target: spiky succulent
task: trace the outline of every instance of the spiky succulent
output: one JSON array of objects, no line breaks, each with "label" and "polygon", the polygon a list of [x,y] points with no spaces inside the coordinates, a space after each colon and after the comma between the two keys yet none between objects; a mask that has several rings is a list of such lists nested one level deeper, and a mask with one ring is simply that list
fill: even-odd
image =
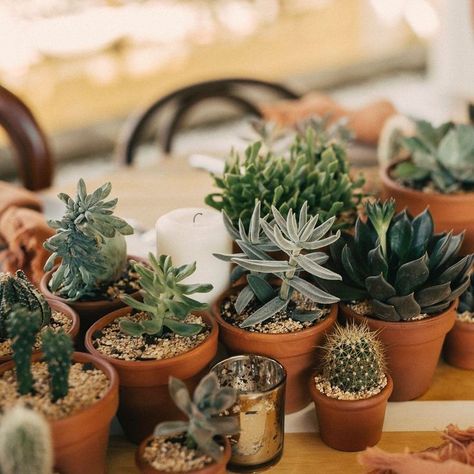
[{"label": "spiky succulent", "polygon": [[14,275],[7,273],[0,273],[0,340],[4,340],[8,337],[6,325],[6,319],[14,306],[22,306],[31,311],[38,311],[41,319],[41,326],[48,326],[51,316],[51,309],[44,297],[40,292],[27,278],[25,274],[22,270],[18,270]]},{"label": "spiky succulent", "polygon": [[[317,226],[319,217],[308,215],[308,205],[304,202],[297,219],[294,212],[290,209],[286,218],[272,205],[273,222],[268,222],[267,218],[257,219],[259,207],[257,202],[248,238],[244,231],[242,223],[240,225],[242,238],[236,241],[244,253],[231,255],[215,255],[219,258],[230,260],[251,273],[247,275],[247,284],[239,294],[236,304],[236,310],[240,315],[251,301],[257,299],[261,306],[241,323],[240,327],[245,328],[265,321],[278,313],[287,309],[295,290],[316,303],[331,304],[340,300],[299,276],[303,271],[324,279],[341,279],[340,275],[322,266],[329,258],[324,252],[316,251],[336,241],[340,237],[340,232],[324,237],[332,228],[335,216]],[[260,236],[260,225],[271,247],[266,248],[281,250],[286,256],[286,260],[276,260],[262,249],[263,241]],[[314,321],[318,315],[313,312],[300,312],[295,310],[288,313],[291,318],[300,321]],[[269,274],[281,279],[281,285],[275,289],[267,280]]]},{"label": "spiky succulent", "polygon": [[401,139],[402,148],[410,154],[409,159],[398,164],[393,171],[393,176],[409,186],[418,189],[423,189],[427,184],[432,184],[436,190],[442,193],[450,193],[462,190],[474,190],[474,129],[473,125],[455,124],[448,122],[436,127],[425,121],[417,121],[416,126],[417,132],[415,136]]},{"label": "spiky succulent", "polygon": [[322,367],[322,378],[329,383],[332,387],[348,393],[357,394],[363,392],[369,392],[380,387],[385,375],[386,366],[383,346],[374,332],[370,331],[366,325],[356,325],[352,324],[345,327],[336,325],[334,331],[327,335],[327,339],[323,348],[324,352]]},{"label": "spiky succulent", "polygon": [[462,258],[458,256],[464,234],[453,235],[452,233],[434,234],[432,217],[428,209],[413,218],[404,211],[395,215],[395,202],[391,200],[384,202],[368,203],[366,207],[367,221],[361,218],[357,220],[354,236],[346,235],[331,246],[331,267],[343,276],[342,282],[318,280],[323,287],[337,295],[344,301],[369,300],[373,308],[373,318],[391,321],[408,321],[422,314],[435,314],[444,310],[459,296],[465,291],[469,284],[468,273],[473,263],[473,255],[468,255]]},{"label": "spiky succulent", "polygon": [[207,309],[207,304],[201,303],[189,297],[190,294],[210,292],[214,286],[207,284],[185,284],[180,282],[196,271],[196,263],[174,267],[170,256],[162,255],[158,259],[150,252],[149,257],[151,268],[138,263],[134,263],[134,269],[139,275],[139,284],[144,294],[143,303],[127,295],[121,297],[126,304],[137,310],[148,314],[150,318],[136,321],[125,318],[121,319],[119,323],[122,332],[135,337],[145,334],[161,336],[165,328],[182,336],[191,336],[199,333],[204,327],[199,324],[193,324],[185,322],[186,316],[193,311]]},{"label": "spiky succulent", "polygon": [[470,284],[464,293],[460,296],[458,309],[458,313],[469,312],[474,314],[474,272],[470,277]]},{"label": "spiky succulent", "polygon": [[261,200],[263,214],[269,213],[272,206],[276,207],[285,218],[291,208],[297,213],[306,201],[308,204],[308,212],[320,215],[322,222],[336,215],[335,228],[353,225],[361,198],[359,189],[363,183],[363,179],[353,180],[349,175],[349,166],[344,146],[331,140],[318,129],[310,126],[305,133],[298,134],[291,147],[289,157],[271,152],[262,153],[261,142],[255,142],[246,149],[244,158],[234,151],[226,163],[223,177],[214,176],[215,184],[221,192],[208,195],[205,200],[208,205],[226,213],[236,227],[240,219],[247,230],[256,200]]},{"label": "spiky succulent", "polygon": [[98,296],[105,286],[116,281],[125,269],[127,256],[124,235],[129,235],[133,233],[133,228],[122,219],[113,215],[113,211],[117,203],[117,198],[106,201],[111,191],[111,184],[107,183],[95,190],[92,194],[88,194],[84,181],[80,178],[77,188],[77,194],[75,199],[64,193],[60,193],[58,197],[66,206],[66,211],[62,219],[49,221],[49,226],[56,230],[56,235],[50,237],[43,246],[52,253],[45,265],[45,271],[51,270],[57,259],[61,259],[59,266],[53,275],[49,284],[51,291],[72,301],[84,298],[93,298]]},{"label": "spiky succulent", "polygon": [[232,407],[235,403],[237,394],[234,388],[228,387],[220,388],[217,377],[214,373],[210,373],[201,380],[195,391],[192,400],[184,382],[171,376],[169,382],[169,392],[177,407],[188,417],[188,421],[169,421],[161,423],[155,428],[154,436],[170,436],[185,433],[187,444],[190,448],[196,448],[217,461],[222,457],[223,452],[219,444],[213,439],[217,436],[233,435],[239,431],[239,423],[237,418],[233,416],[219,416],[223,411]]}]

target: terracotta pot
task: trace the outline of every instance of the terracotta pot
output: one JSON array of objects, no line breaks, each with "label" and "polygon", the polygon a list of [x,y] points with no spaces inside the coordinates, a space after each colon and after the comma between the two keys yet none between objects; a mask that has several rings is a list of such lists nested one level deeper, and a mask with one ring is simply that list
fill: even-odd
[{"label": "terracotta pot", "polygon": [[379,331],[379,337],[385,346],[388,370],[393,380],[394,386],[390,401],[405,401],[414,399],[424,394],[430,386],[439,358],[443,344],[446,335],[454,325],[456,305],[454,301],[449,308],[440,314],[423,320],[407,322],[389,322],[366,317],[357,314],[344,304],[340,304],[341,311],[347,320],[361,324],[365,322],[372,331]]},{"label": "terracotta pot", "polygon": [[96,350],[92,343],[94,333],[102,329],[116,319],[124,316],[131,312],[130,306],[115,311],[93,324],[87,333],[85,343],[87,350],[96,357],[106,360],[116,369],[119,375],[120,391],[120,403],[118,413],[118,418],[127,438],[137,444],[151,434],[157,423],[167,420],[184,419],[184,415],[175,405],[168,392],[168,381],[170,375],[182,379],[192,392],[217,353],[218,329],[216,322],[206,313],[199,313],[211,329],[211,333],[203,343],[191,350],[173,358],[151,361],[127,361],[113,358],[105,355]]},{"label": "terracotta pot", "polygon": [[387,374],[387,384],[381,392],[374,396],[367,399],[357,400],[340,400],[329,397],[319,391],[316,387],[313,374],[309,385],[314,404],[319,425],[321,439],[330,447],[342,451],[360,451],[377,444],[381,438],[387,402],[393,388],[392,378]]},{"label": "terracotta pot", "polygon": [[[100,318],[108,314],[117,309],[124,307],[125,305],[118,297],[111,300],[83,301],[70,301],[56,295],[49,290],[49,283],[57,267],[50,271],[45,273],[40,283],[40,291],[50,300],[55,300],[63,303],[69,306],[78,313],[80,320],[80,331],[76,341],[76,349],[85,353],[84,341],[86,333],[90,326]],[[146,262],[141,257],[129,256],[127,260],[132,260]],[[140,299],[140,292],[138,291],[129,295]]]},{"label": "terracotta pot", "polygon": [[254,354],[263,355],[275,359],[283,365],[287,372],[287,382],[285,408],[285,413],[293,413],[307,406],[311,399],[307,389],[307,381],[311,371],[319,364],[321,353],[317,348],[321,345],[325,334],[332,329],[336,321],[337,315],[337,305],[332,305],[330,314],[321,322],[310,328],[297,332],[285,334],[265,334],[250,332],[226,322],[222,317],[220,311],[222,301],[233,292],[238,292],[241,288],[237,287],[224,292],[215,302],[212,306],[212,312],[220,327],[220,338],[230,352],[234,354]]},{"label": "terracotta pot", "polygon": [[474,252],[474,212],[474,192],[459,194],[443,194],[434,192],[426,193],[403,186],[392,179],[390,175],[397,163],[395,162],[381,170],[382,191],[381,193],[384,198],[395,197],[397,212],[407,208],[410,213],[414,215],[423,212],[428,205],[433,218],[435,226],[435,232],[448,232],[452,230],[456,233],[460,233],[466,229],[466,233],[461,250],[461,254],[468,254]]},{"label": "terracotta pot", "polygon": [[[186,474],[223,474],[227,473],[226,466],[229,461],[231,454],[231,449],[230,444],[227,438],[223,438],[225,445],[223,456],[217,463],[213,463],[203,468],[198,470],[186,471]],[[136,459],[136,464],[142,474],[169,474],[169,471],[163,471],[154,469],[143,457],[143,455],[145,448],[152,437],[148,437],[141,443],[136,452],[135,461]]]},{"label": "terracotta pot", "polygon": [[[69,334],[75,342],[80,329],[80,320],[78,315],[72,308],[61,302],[53,299],[46,298],[47,301],[51,308],[68,316],[72,321],[72,325],[67,334]],[[8,361],[12,359],[12,355],[5,355],[0,357],[0,364]],[[38,350],[34,353],[39,352]]]},{"label": "terracotta pot", "polygon": [[[50,422],[54,454],[55,471],[67,474],[104,474],[106,470],[106,454],[109,438],[109,429],[111,421],[117,411],[118,403],[118,375],[111,365],[88,354],[75,352],[72,359],[76,362],[90,363],[106,374],[110,382],[110,386],[103,398],[94,404],[89,406],[66,418]],[[0,374],[14,367],[15,362],[11,361],[0,365]],[[41,358],[41,354],[35,354],[32,359],[36,361]]]},{"label": "terracotta pot", "polygon": [[445,350],[444,354],[446,359],[449,364],[463,369],[474,370],[474,324],[464,322],[457,320],[453,328],[446,337]]}]

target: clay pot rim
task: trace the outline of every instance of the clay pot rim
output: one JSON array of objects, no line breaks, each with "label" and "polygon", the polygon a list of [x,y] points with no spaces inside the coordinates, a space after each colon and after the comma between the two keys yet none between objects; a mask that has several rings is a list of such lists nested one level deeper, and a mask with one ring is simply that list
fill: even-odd
[{"label": "clay pot rim", "polygon": [[455,328],[458,330],[466,332],[474,332],[474,323],[469,323],[464,321],[460,321],[456,316],[455,326],[454,324],[453,330]]},{"label": "clay pot rim", "polygon": [[442,202],[449,201],[447,204],[456,204],[461,202],[464,203],[467,201],[474,201],[474,192],[470,192],[454,194],[444,194],[437,192],[429,191],[431,192],[425,192],[413,189],[402,185],[393,179],[391,177],[391,172],[396,165],[409,159],[396,160],[381,168],[379,175],[382,182],[386,187],[408,195],[414,200],[427,199],[434,201]]},{"label": "clay pot rim", "polygon": [[218,323],[232,333],[237,337],[243,333],[253,338],[268,341],[272,340],[274,341],[277,336],[279,339],[278,343],[288,342],[305,337],[309,337],[320,330],[324,330],[336,320],[338,309],[338,303],[331,304],[330,313],[320,322],[311,327],[298,331],[289,333],[279,334],[264,333],[252,332],[226,322],[222,316],[221,317],[220,307],[222,300],[227,296],[243,287],[245,285],[240,285],[238,286],[232,287],[223,292],[212,304],[211,309],[211,313]]},{"label": "clay pot rim", "polygon": [[125,368],[133,367],[137,370],[148,370],[151,368],[162,368],[168,366],[174,366],[178,363],[183,362],[191,356],[198,353],[204,346],[210,344],[218,338],[218,325],[208,312],[193,312],[193,314],[199,314],[211,328],[210,333],[204,341],[192,349],[181,354],[167,359],[140,361],[138,360],[130,361],[114,358],[100,352],[92,345],[93,334],[102,329],[111,322],[118,318],[134,310],[129,306],[125,306],[109,313],[96,321],[88,330],[85,337],[85,346],[88,352],[95,357],[105,360],[110,364]]}]

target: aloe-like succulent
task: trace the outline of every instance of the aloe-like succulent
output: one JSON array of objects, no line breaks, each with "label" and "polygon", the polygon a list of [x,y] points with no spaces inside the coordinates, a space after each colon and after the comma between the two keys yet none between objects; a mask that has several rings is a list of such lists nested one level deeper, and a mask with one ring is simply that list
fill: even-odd
[{"label": "aloe-like succulent", "polygon": [[160,423],[155,429],[154,436],[169,436],[186,433],[187,447],[196,448],[216,461],[222,457],[223,452],[219,444],[213,439],[217,436],[233,435],[239,431],[239,423],[237,418],[232,416],[218,416],[224,411],[231,408],[236,400],[237,392],[232,387],[224,387],[220,388],[217,377],[214,373],[210,373],[202,379],[194,392],[192,400],[185,383],[174,377],[169,378],[169,392],[176,405],[187,417],[189,421],[168,421]]},{"label": "aloe-like succulent", "polygon": [[58,267],[51,278],[50,287],[51,291],[67,299],[72,301],[84,298],[93,298],[99,296],[104,286],[112,283],[117,280],[125,269],[127,256],[124,235],[129,235],[133,233],[133,228],[122,219],[112,214],[117,203],[117,199],[106,200],[111,191],[111,184],[107,183],[95,190],[92,194],[88,194],[84,181],[80,178],[77,188],[77,194],[75,199],[64,193],[60,193],[58,197],[66,206],[66,211],[62,219],[48,221],[49,226],[56,230],[56,234],[45,242],[44,247],[52,253],[45,265],[45,271],[52,270],[57,259],[61,259]]},{"label": "aloe-like succulent", "polygon": [[410,154],[409,159],[398,164],[393,171],[393,176],[409,186],[420,190],[430,182],[440,193],[450,193],[462,190],[474,190],[474,127],[470,125],[448,122],[436,127],[425,121],[417,121],[416,126],[416,136],[401,138],[402,150],[406,150]]},{"label": "aloe-like succulent", "polygon": [[423,314],[436,314],[446,309],[469,285],[469,274],[473,261],[473,255],[459,257],[458,253],[462,243],[464,234],[454,235],[450,233],[435,234],[432,217],[428,209],[413,218],[405,211],[395,214],[395,202],[392,200],[366,204],[367,219],[358,218],[354,236],[346,235],[331,246],[331,267],[343,276],[342,282],[317,279],[323,287],[337,295],[344,301],[369,300],[373,308],[373,318],[391,321],[409,321]]},{"label": "aloe-like succulent", "polygon": [[203,325],[187,323],[184,321],[187,315],[193,311],[203,310],[207,308],[207,304],[201,303],[189,297],[190,294],[210,292],[214,286],[207,284],[183,284],[183,280],[195,272],[196,268],[196,263],[173,267],[171,256],[161,255],[158,260],[151,252],[149,258],[151,268],[142,264],[134,263],[133,267],[139,275],[139,284],[144,295],[143,302],[126,295],[120,297],[126,304],[139,311],[149,314],[149,319],[134,321],[123,317],[119,322],[121,332],[131,336],[138,337],[145,334],[161,336],[165,328],[182,336],[191,336],[199,333],[203,329]]},{"label": "aloe-like succulent", "polygon": [[470,277],[470,284],[464,293],[460,296],[458,309],[458,313],[470,312],[474,314],[474,272]]}]

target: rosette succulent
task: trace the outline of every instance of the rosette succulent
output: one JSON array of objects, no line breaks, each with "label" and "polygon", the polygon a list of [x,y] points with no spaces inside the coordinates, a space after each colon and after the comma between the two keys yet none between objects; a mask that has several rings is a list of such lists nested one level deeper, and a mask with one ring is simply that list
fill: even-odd
[{"label": "rosette succulent", "polygon": [[464,293],[460,296],[458,309],[458,313],[462,313],[467,312],[474,314],[474,272],[470,277],[470,284]]}]

